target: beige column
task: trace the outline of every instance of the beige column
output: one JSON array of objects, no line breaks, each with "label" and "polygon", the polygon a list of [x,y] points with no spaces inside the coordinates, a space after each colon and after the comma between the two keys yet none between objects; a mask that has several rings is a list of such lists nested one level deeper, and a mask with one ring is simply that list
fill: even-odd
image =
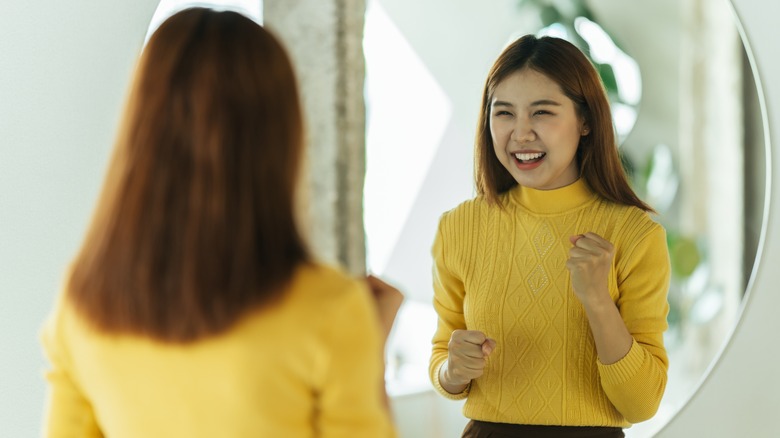
[{"label": "beige column", "polygon": [[682,3],[683,28],[681,46],[680,139],[680,163],[681,183],[680,222],[683,233],[703,237],[706,242],[706,256],[710,269],[707,289],[717,291],[722,297],[722,306],[713,321],[694,330],[701,355],[698,365],[703,371],[733,326],[744,289],[743,261],[745,216],[744,207],[745,167],[742,47],[731,10],[723,4],[713,8],[709,0],[691,0]]},{"label": "beige column", "polygon": [[364,64],[362,45],[365,8],[365,0],[264,0],[263,5],[264,24],[282,39],[293,59],[301,88],[307,128],[307,185],[308,219],[305,228],[314,251],[323,260],[343,264],[351,273],[358,274],[365,270],[365,243],[363,223],[363,184],[365,168],[365,107],[363,98]]}]

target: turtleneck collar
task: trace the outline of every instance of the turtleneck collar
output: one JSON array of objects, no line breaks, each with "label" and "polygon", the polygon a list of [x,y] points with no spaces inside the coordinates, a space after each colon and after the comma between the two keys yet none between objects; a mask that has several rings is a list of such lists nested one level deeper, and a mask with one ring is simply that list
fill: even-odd
[{"label": "turtleneck collar", "polygon": [[557,189],[547,190],[539,190],[518,185],[511,189],[509,193],[511,203],[518,205],[534,213],[549,214],[563,213],[585,204],[592,200],[596,197],[583,178],[580,178],[571,184]]}]

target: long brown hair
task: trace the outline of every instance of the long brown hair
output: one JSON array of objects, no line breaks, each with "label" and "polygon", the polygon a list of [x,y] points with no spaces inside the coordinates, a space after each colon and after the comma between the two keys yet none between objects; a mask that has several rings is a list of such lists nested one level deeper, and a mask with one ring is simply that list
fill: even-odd
[{"label": "long brown hair", "polygon": [[139,60],[106,180],[89,231],[73,266],[68,285],[68,297],[88,320],[105,332],[138,334],[169,342],[190,341],[225,330],[243,314],[280,296],[297,266],[308,261],[310,256],[298,229],[294,211],[296,186],[303,150],[301,109],[294,72],[284,48],[266,29],[238,13],[194,8],[180,12],[164,22],[150,39]]},{"label": "long brown hair", "polygon": [[651,207],[638,198],[629,184],[618,153],[609,105],[603,84],[593,65],[578,48],[565,40],[547,36],[539,38],[532,35],[526,35],[513,42],[498,57],[488,75],[484,88],[475,144],[475,176],[477,192],[492,203],[498,203],[498,196],[518,184],[495,155],[490,129],[490,106],[495,88],[509,75],[525,68],[530,68],[546,76],[557,83],[565,95],[572,100],[579,115],[590,129],[589,135],[581,137],[576,156],[580,174],[591,188],[603,198],[622,204],[635,206],[646,211],[652,211]]}]

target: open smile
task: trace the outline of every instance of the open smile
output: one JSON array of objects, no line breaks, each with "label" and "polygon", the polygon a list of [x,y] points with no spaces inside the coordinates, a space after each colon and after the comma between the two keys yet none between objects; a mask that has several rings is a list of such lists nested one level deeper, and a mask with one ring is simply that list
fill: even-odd
[{"label": "open smile", "polygon": [[515,158],[519,163],[524,164],[528,164],[540,161],[547,155],[543,152],[536,152],[534,153],[517,153],[513,154]]}]

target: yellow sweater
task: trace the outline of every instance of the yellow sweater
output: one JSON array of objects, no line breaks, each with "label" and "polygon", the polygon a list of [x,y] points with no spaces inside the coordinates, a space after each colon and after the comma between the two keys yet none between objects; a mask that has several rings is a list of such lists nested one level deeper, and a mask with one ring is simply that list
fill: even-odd
[{"label": "yellow sweater", "polygon": [[42,340],[52,366],[47,376],[49,382],[49,405],[44,428],[46,436],[69,437],[306,437],[385,437],[394,435],[380,392],[383,367],[378,319],[366,286],[330,268],[311,266],[300,268],[284,298],[279,304],[250,313],[227,332],[191,344],[171,345],[133,336],[109,336],[95,331],[75,312],[67,301],[61,299],[43,330]]},{"label": "yellow sweater", "polygon": [[[463,413],[471,419],[514,424],[613,426],[626,427],[654,416],[666,386],[668,359],[662,342],[668,310],[667,297],[670,269],[664,229],[638,208],[619,205],[601,199],[582,180],[553,191],[539,191],[517,186],[502,196],[503,211],[478,198],[466,202],[442,216],[433,248],[434,266],[434,305],[439,317],[430,364],[430,375],[435,388],[446,397],[458,399],[467,398]],[[634,341],[626,356],[614,364],[600,364],[583,307],[573,293],[565,264],[570,246],[569,236],[590,231],[600,234],[616,247],[610,278],[610,293]],[[439,369],[446,360],[451,332],[457,329],[479,330],[498,341],[482,375],[461,394],[447,394],[438,381]]]}]

